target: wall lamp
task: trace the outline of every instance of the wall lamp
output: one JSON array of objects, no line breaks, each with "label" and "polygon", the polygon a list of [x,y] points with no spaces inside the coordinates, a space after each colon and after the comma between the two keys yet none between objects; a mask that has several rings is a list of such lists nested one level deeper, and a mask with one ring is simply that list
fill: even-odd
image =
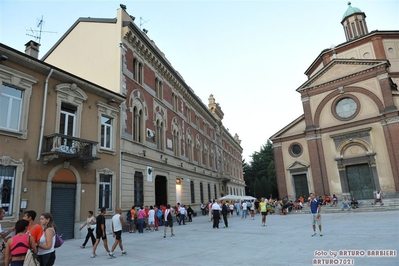
[{"label": "wall lamp", "polygon": [[165,158],[164,160],[167,165],[168,159],[169,158]]},{"label": "wall lamp", "polygon": [[140,152],[139,155],[143,155],[143,157],[146,157],[146,150],[143,150],[141,154]]},{"label": "wall lamp", "polygon": [[183,167],[183,163],[181,163],[181,167]]},{"label": "wall lamp", "polygon": [[161,161],[163,159],[163,155],[161,153],[160,157]]}]

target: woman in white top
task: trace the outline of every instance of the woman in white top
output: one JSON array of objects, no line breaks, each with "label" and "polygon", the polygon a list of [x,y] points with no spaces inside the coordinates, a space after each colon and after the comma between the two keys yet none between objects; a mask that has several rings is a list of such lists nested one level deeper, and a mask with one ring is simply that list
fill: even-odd
[{"label": "woman in white top", "polygon": [[54,223],[52,215],[49,213],[43,213],[40,217],[40,223],[43,228],[43,234],[40,239],[38,245],[38,252],[40,264],[42,266],[52,266],[55,261],[55,249],[54,249],[56,234],[56,227]]}]

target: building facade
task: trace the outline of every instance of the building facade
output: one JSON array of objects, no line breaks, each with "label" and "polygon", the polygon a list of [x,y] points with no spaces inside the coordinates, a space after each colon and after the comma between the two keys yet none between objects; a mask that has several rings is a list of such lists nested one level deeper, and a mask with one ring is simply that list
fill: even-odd
[{"label": "building facade", "polygon": [[276,169],[279,193],[283,197],[295,198],[314,192],[318,195],[336,195],[359,199],[371,199],[376,190],[382,190],[386,197],[399,197],[399,93],[397,85],[399,81],[399,31],[368,31],[365,13],[358,8],[352,7],[349,2],[349,8],[344,14],[341,22],[347,41],[330,49],[323,50],[306,71],[308,80],[297,89],[301,96],[304,114],[272,136],[274,146]]},{"label": "building facade", "polygon": [[[126,211],[133,205],[174,204],[178,202],[189,205],[198,210],[201,203],[228,194],[245,195],[242,165],[242,149],[238,135],[232,136],[222,123],[224,114],[220,106],[215,100],[214,96],[210,95],[207,106],[199,99],[180,74],[175,70],[162,52],[148,36],[146,31],[140,29],[134,22],[134,17],[128,14],[125,6],[117,10],[117,17],[113,19],[80,18],[75,23],[43,58],[43,60],[115,91],[126,97],[126,101],[122,104],[121,121],[121,145],[120,149],[121,165],[121,199],[120,206]],[[74,45],[79,41],[79,46]]]},{"label": "building facade", "polygon": [[0,43],[1,60],[0,65],[0,169],[1,207],[5,209],[6,215],[2,222],[8,223],[2,227],[12,227],[23,215],[25,210],[34,210],[38,213],[37,223],[42,212],[51,212],[59,231],[65,240],[76,236],[82,221],[86,219],[87,211],[106,206],[110,212],[119,197],[119,185],[116,181],[120,171],[119,134],[120,136],[120,104],[126,99],[120,95],[37,59],[39,44],[32,41],[26,44],[27,55]]}]

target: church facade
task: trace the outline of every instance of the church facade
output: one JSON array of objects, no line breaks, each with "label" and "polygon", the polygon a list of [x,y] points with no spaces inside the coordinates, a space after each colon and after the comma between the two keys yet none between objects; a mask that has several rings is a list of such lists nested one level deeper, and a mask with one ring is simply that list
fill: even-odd
[{"label": "church facade", "polygon": [[333,48],[323,50],[305,72],[309,79],[297,89],[301,96],[304,113],[270,138],[274,146],[277,180],[280,197],[297,198],[301,195],[306,196],[311,192],[320,195],[332,195],[360,199],[372,199],[376,190],[382,190],[385,197],[399,197],[399,93],[397,85],[399,81],[399,31],[369,31],[365,19],[367,15],[358,8],[352,7],[350,4],[341,21],[346,38],[345,42]]}]

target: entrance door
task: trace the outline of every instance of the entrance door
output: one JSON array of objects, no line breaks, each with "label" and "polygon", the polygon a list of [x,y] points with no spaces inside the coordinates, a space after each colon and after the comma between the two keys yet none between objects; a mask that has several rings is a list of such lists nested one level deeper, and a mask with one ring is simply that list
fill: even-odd
[{"label": "entrance door", "polygon": [[74,238],[74,230],[75,208],[75,202],[76,184],[54,183],[52,184],[51,203],[51,213],[53,217],[55,225],[57,226],[58,233],[61,235],[64,240]]},{"label": "entrance door", "polygon": [[360,164],[362,165],[346,166],[346,172],[348,180],[349,189],[351,196],[359,200],[364,199],[372,199],[373,197],[374,184],[373,183],[370,169],[368,164]]},{"label": "entrance door", "polygon": [[144,191],[143,184],[143,176],[142,172],[138,172],[136,171],[134,175],[134,205],[137,206],[143,206],[144,202],[144,194],[143,189]]},{"label": "entrance door", "polygon": [[307,179],[307,175],[305,174],[296,174],[298,175],[293,175],[296,197],[296,199],[300,196],[302,195],[305,198],[307,198],[309,194],[309,191]]},{"label": "entrance door", "polygon": [[156,176],[155,181],[155,202],[157,206],[164,205],[165,205],[168,203],[167,198],[167,181],[165,176]]}]

